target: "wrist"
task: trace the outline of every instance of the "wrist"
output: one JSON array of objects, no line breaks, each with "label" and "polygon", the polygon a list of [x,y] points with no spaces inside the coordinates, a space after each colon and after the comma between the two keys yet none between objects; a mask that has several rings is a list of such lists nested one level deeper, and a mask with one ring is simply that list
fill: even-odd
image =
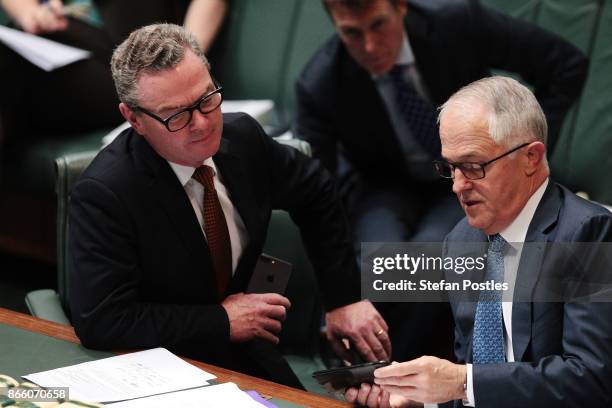
[{"label": "wrist", "polygon": [[467,369],[466,365],[457,365],[456,390],[456,394],[454,399],[459,400],[467,400]]}]

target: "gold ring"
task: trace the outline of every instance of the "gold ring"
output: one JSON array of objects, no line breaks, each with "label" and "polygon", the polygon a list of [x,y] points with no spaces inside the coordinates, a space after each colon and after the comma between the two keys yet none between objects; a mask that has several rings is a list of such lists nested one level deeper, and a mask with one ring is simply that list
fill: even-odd
[{"label": "gold ring", "polygon": [[377,337],[384,333],[384,329],[381,328],[381,329],[376,332],[375,334]]}]

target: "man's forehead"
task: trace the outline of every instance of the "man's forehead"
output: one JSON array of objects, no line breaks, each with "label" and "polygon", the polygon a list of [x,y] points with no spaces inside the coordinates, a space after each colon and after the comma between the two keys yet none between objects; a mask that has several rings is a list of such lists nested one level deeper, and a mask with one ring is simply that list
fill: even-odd
[{"label": "man's forehead", "polygon": [[145,71],[139,75],[137,82],[137,87],[140,100],[143,104],[145,100],[154,105],[158,110],[163,110],[188,106],[199,97],[208,92],[213,90],[215,86],[212,78],[206,66],[197,56],[186,53],[185,57],[175,66],[166,70],[156,71]]},{"label": "man's forehead", "polygon": [[485,157],[497,149],[497,145],[490,136],[487,122],[480,120],[472,120],[464,117],[454,122],[452,117],[448,117],[441,120],[440,132],[442,148],[442,155],[446,158],[455,161],[479,157]]},{"label": "man's forehead", "polygon": [[375,0],[366,4],[362,7],[350,7],[340,3],[331,7],[330,11],[334,22],[337,26],[341,27],[346,24],[350,24],[352,21],[359,20],[363,21],[380,17],[397,10],[395,9],[389,0]]}]

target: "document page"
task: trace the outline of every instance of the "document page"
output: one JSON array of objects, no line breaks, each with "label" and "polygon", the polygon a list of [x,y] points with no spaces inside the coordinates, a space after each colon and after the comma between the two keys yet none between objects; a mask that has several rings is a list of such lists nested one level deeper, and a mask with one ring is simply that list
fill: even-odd
[{"label": "document page", "polygon": [[204,371],[184,361],[164,348],[158,348],[149,350],[127,354],[56,369],[24,376],[27,380],[35,383],[42,387],[69,387],[69,398],[102,403],[126,400],[209,385],[208,380],[216,378],[213,374]]},{"label": "document page", "polygon": [[83,59],[89,58],[91,54],[90,52],[41,37],[6,27],[0,25],[0,41],[32,63],[46,71],[50,71]]},{"label": "document page", "polygon": [[110,404],[108,406],[111,408],[165,408],[170,407],[193,408],[199,408],[203,407],[210,408],[261,408],[264,406],[257,402],[246,393],[242,391],[233,383],[225,383],[217,385],[213,385],[206,387],[188,390],[144,398]]}]

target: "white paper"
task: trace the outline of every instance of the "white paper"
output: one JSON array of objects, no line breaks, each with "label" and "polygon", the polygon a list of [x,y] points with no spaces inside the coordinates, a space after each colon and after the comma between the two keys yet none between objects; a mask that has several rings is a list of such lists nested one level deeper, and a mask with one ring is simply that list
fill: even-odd
[{"label": "white paper", "polygon": [[90,52],[85,50],[63,44],[41,37],[6,27],[0,25],[0,41],[21,55],[26,59],[37,66],[46,71],[51,71],[55,69],[92,56]]},{"label": "white paper", "polygon": [[247,394],[242,391],[233,383],[226,383],[217,385],[160,395],[139,399],[109,404],[108,406],[112,408],[166,408],[170,407],[193,408],[199,408],[203,407],[210,408],[261,408],[264,406],[253,399]]},{"label": "white paper", "polygon": [[[263,126],[271,124],[273,121],[274,101],[270,100],[224,100],[221,107],[223,113],[238,112],[243,112],[248,114],[254,118]],[[109,144],[124,130],[130,127],[129,122],[124,122],[102,138],[102,145],[103,147]]]},{"label": "white paper", "polygon": [[254,118],[263,126],[272,124],[274,119],[273,114],[275,105],[273,100],[269,100],[224,100],[221,106],[221,108],[224,113],[237,112],[243,112],[248,114]]},{"label": "white paper", "polygon": [[157,348],[145,351],[116,356],[24,376],[27,380],[35,383],[42,387],[69,387],[69,398],[95,402],[108,402],[125,400],[208,385],[208,381],[217,377],[184,361],[164,348]]}]

